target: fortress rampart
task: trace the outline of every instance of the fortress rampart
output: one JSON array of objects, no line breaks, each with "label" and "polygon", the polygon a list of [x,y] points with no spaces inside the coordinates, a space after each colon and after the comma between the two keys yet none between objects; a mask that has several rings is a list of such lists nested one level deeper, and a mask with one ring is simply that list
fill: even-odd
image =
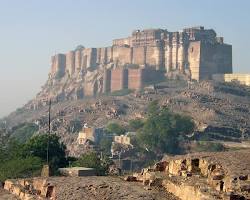
[{"label": "fortress rampart", "polygon": [[51,69],[50,76],[59,79],[66,75],[72,79],[81,76],[85,82],[83,88],[86,88],[85,95],[90,95],[101,92],[104,93],[127,88],[132,89],[139,89],[143,87],[146,82],[157,81],[158,77],[154,74],[168,75],[172,73],[179,73],[189,76],[189,78],[197,81],[211,79],[213,74],[217,74],[232,73],[232,46],[224,43],[223,38],[216,36],[216,32],[212,29],[204,29],[203,27],[186,28],[177,32],[170,32],[164,29],[155,29],[139,30],[133,31],[130,37],[113,40],[112,46],[100,48],[85,48],[81,46],[76,49],[65,54],[57,54],[51,58]]}]

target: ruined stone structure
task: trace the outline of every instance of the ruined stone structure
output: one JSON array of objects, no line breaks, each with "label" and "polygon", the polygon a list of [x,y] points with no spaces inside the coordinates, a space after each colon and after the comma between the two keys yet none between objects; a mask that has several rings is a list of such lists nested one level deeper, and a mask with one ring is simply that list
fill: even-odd
[{"label": "ruined stone structure", "polygon": [[250,198],[249,169],[249,150],[240,150],[242,151],[237,151],[213,153],[197,153],[173,157],[167,156],[160,162],[157,163],[153,166],[143,169],[141,173],[135,173],[131,176],[126,177],[125,180],[130,181],[141,181],[144,185],[155,186],[163,186],[165,189],[183,200],[203,200],[208,199],[221,200],[248,199]]},{"label": "ruined stone structure", "polygon": [[141,90],[146,84],[158,81],[165,76],[172,77],[179,74],[187,78],[199,81],[202,80],[211,79],[213,74],[217,74],[232,73],[232,46],[224,43],[222,37],[217,37],[215,31],[211,29],[206,29],[203,27],[195,27],[191,28],[187,28],[177,32],[172,32],[162,29],[135,30],[130,37],[119,39],[114,39],[111,47],[95,48],[86,48],[82,46],[78,46],[74,51],[70,51],[65,54],[57,54],[52,57],[51,66],[50,77],[42,92],[38,95],[41,100],[45,95],[55,100],[68,99],[77,99],[86,96],[92,96],[124,89]]}]

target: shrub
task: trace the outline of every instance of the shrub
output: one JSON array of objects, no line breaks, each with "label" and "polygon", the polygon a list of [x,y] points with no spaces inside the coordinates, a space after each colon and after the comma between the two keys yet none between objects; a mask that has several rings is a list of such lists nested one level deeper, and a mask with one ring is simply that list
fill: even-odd
[{"label": "shrub", "polygon": [[112,138],[102,138],[99,143],[100,150],[104,152],[105,154],[109,155],[111,152]]},{"label": "shrub", "polygon": [[106,131],[109,133],[114,133],[118,135],[121,135],[126,133],[126,129],[119,124],[117,123],[109,123],[107,127],[106,126]]},{"label": "shrub", "polygon": [[59,136],[54,135],[43,134],[45,135],[38,135],[32,138],[27,142],[23,144],[19,143],[15,139],[11,138],[3,138],[3,140],[0,140],[0,181],[4,181],[11,178],[25,178],[33,176],[39,176],[42,166],[46,162],[47,154],[47,143],[49,138],[50,151],[49,149],[49,163],[52,169],[52,173],[56,172],[57,168],[66,166],[65,149],[65,145],[59,142]]},{"label": "shrub", "polygon": [[143,127],[144,123],[141,119],[132,119],[134,120],[130,120],[129,123],[129,127],[131,131],[136,131],[141,128]]},{"label": "shrub", "polygon": [[41,160],[45,162],[47,159],[47,144],[49,140],[49,163],[52,169],[52,170],[56,170],[59,167],[63,167],[66,165],[66,161],[65,154],[66,146],[62,143],[59,141],[59,137],[54,134],[49,134],[51,135],[45,134],[41,134],[43,135],[37,135],[31,138],[28,142],[24,144],[22,154],[22,156],[26,157],[31,155],[37,157],[41,158]]},{"label": "shrub", "polygon": [[108,157],[104,156],[105,157],[101,160],[98,155],[94,152],[90,152],[81,156],[78,160],[73,163],[73,166],[82,167],[94,168],[96,171],[98,176],[99,175],[103,175],[107,174],[109,166],[110,166],[112,162],[111,161]]},{"label": "shrub", "polygon": [[217,143],[205,141],[201,141],[197,143],[196,148],[195,150],[201,152],[217,152],[224,151],[225,149],[224,145],[220,143]]},{"label": "shrub", "polygon": [[24,178],[36,176],[40,175],[40,173],[42,166],[42,162],[40,158],[36,157],[30,157],[32,156],[26,158],[22,158],[18,157],[5,161],[4,163],[0,164],[0,181],[5,181],[6,179],[19,178]]}]

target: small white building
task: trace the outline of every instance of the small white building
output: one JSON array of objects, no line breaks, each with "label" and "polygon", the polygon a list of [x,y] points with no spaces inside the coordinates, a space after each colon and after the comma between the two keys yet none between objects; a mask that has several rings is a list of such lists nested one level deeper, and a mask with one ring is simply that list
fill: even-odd
[{"label": "small white building", "polygon": [[125,135],[121,135],[119,136],[115,136],[114,138],[114,142],[117,143],[127,145],[131,145],[131,138],[129,136]]},{"label": "small white building", "polygon": [[59,168],[59,172],[64,176],[71,176],[75,177],[80,176],[96,176],[97,174],[95,169],[94,168],[78,167],[73,167],[69,168]]},{"label": "small white building", "polygon": [[83,144],[87,141],[85,140],[89,140],[93,142],[98,143],[103,136],[103,132],[104,132],[102,128],[94,128],[84,127],[82,131],[79,132],[77,140],[78,142],[78,144]]}]

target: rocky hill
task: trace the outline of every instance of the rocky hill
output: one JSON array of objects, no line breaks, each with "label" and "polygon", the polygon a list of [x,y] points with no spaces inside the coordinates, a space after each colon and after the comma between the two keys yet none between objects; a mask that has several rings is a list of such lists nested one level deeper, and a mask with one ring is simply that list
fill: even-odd
[{"label": "rocky hill", "polygon": [[[60,53],[51,57],[51,67],[48,79],[34,99],[2,120],[2,129],[8,128],[13,134],[13,127],[26,122],[37,124],[40,133],[48,131],[48,104],[52,101],[52,131],[60,136],[72,154],[76,154],[79,149],[76,139],[84,123],[96,127],[105,127],[110,121],[116,121],[126,126],[130,119],[145,118],[148,104],[154,100],[158,100],[161,106],[167,106],[174,112],[190,115],[196,124],[196,132],[189,137],[196,139],[200,137],[219,140],[239,141],[250,136],[249,114],[250,106],[249,102],[250,94],[249,88],[234,84],[226,84],[203,81],[212,79],[212,75],[217,74],[232,73],[232,45],[226,44],[222,37],[218,37],[214,29],[206,29],[202,26],[197,27],[185,28],[181,31],[172,32],[165,29],[156,29],[136,30],[128,37],[113,40],[112,45],[108,47],[96,48],[86,48],[80,45],[75,49],[66,53]],[[15,133],[20,138],[20,133],[25,132],[25,138],[29,137],[33,131],[32,124]]]},{"label": "rocky hill", "polygon": [[[181,113],[191,116],[196,125],[196,132],[189,137],[198,138],[202,137],[217,140],[239,141],[249,138],[250,134],[250,88],[231,83],[217,83],[205,81],[198,83],[189,83],[182,81],[167,80],[160,83],[149,86],[140,91],[121,91],[117,93],[110,93],[102,96],[85,98],[80,100],[70,100],[52,103],[52,123],[51,121],[52,132],[60,135],[70,151],[74,155],[78,153],[80,147],[77,142],[78,132],[86,122],[89,126],[100,127],[105,127],[109,122],[114,121],[121,123],[119,124],[127,125],[130,119],[141,118],[145,118],[148,104],[154,100],[158,100],[162,106],[167,106],[174,112]],[[12,113],[7,117],[4,120],[9,128],[25,122],[32,122],[39,125],[39,132],[44,132],[48,131],[48,104],[32,110],[31,105],[37,100],[35,99],[23,107]]]}]

